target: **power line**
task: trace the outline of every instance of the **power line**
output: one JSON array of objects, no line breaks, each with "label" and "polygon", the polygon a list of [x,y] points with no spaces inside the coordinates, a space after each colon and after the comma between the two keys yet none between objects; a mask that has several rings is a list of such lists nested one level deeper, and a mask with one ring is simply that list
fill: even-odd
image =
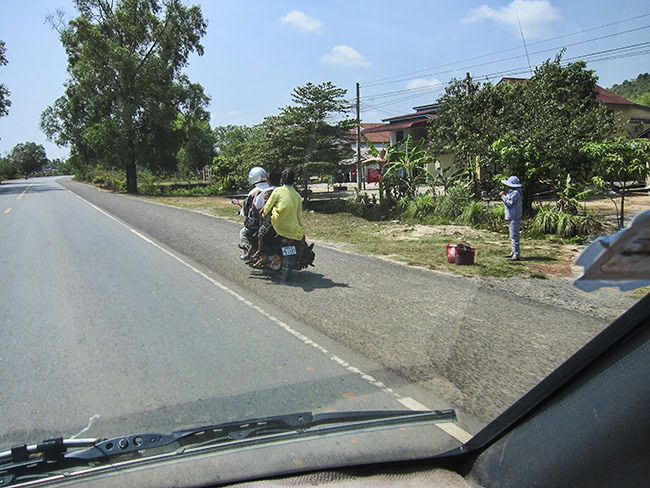
[{"label": "power line", "polygon": [[[650,53],[650,50],[645,48],[650,47],[650,42],[644,42],[610,49],[571,57],[563,60],[564,65],[577,60],[584,60],[591,63],[625,58],[642,55]],[[441,83],[442,87],[425,87],[417,93],[394,100],[388,101],[374,105],[365,104],[375,109],[378,109],[405,101],[414,99],[439,92],[451,83]],[[474,76],[474,79],[481,79],[490,80],[503,77],[507,75],[518,75],[528,73],[529,67],[527,66]],[[632,49],[638,49],[633,52]]]},{"label": "power line", "polygon": [[[473,57],[450,63],[445,64],[423,69],[404,73],[370,81],[364,86],[370,87],[381,82],[414,74],[426,72],[435,69],[446,67],[454,64],[472,61],[483,58],[514,51],[519,49],[519,46],[507,49],[493,52]],[[650,12],[633,17],[610,23],[597,26],[576,32],[553,37],[531,43],[529,43],[529,46],[537,45],[552,41],[569,37],[620,24],[643,18],[650,16]]]},{"label": "power line", "polygon": [[[568,44],[544,49],[530,53],[531,54],[540,54],[565,48],[584,44],[618,36],[650,28],[650,25],[644,26],[598,37]],[[506,61],[509,61],[526,57],[526,55],[518,55],[476,64],[428,74],[428,76],[434,76],[442,74],[447,74],[462,70],[466,70]],[[389,82],[371,84],[369,85],[364,85],[365,88],[413,80],[416,78],[411,77],[409,78],[403,78]]]},{"label": "power line", "polygon": [[[374,99],[395,96],[408,93],[415,93],[416,90],[421,91],[426,91],[428,87],[419,87],[421,88],[409,89],[404,89],[376,94],[367,95],[365,98],[369,98]],[[514,57],[506,58],[501,60],[497,60],[468,67],[457,69],[466,69],[484,66],[485,65],[496,64],[494,63],[518,59],[525,56],[516,56]],[[600,38],[591,39],[572,44],[574,45],[581,44],[604,38],[602,37],[598,37]],[[537,54],[557,49],[557,47],[532,53]],[[432,85],[435,89],[439,86],[445,86],[447,83],[439,83],[441,84]],[[646,26],[638,29],[631,29],[630,31],[634,31],[636,30],[650,28],[650,26]],[[445,72],[437,73],[435,74],[440,74],[453,72],[457,70],[449,70]],[[603,36],[606,37],[610,37],[613,35]],[[618,33],[614,35],[620,35],[622,33]],[[408,81],[407,79],[402,81]],[[623,33],[627,33],[627,31]]]}]

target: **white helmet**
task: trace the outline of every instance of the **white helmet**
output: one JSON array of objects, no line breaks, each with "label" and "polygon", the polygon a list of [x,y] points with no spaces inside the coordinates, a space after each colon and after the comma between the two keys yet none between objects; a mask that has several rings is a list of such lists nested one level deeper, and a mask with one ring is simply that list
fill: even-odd
[{"label": "white helmet", "polygon": [[257,166],[252,168],[249,172],[248,177],[249,185],[253,186],[258,183],[267,181],[267,175],[266,171],[261,167]]}]

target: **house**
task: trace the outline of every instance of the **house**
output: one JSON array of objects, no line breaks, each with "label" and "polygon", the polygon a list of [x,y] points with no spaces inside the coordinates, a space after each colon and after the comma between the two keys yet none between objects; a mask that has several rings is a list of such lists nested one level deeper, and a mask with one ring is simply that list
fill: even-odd
[{"label": "house", "polygon": [[[605,88],[595,85],[596,99],[606,105],[609,109],[615,113],[622,129],[614,135],[619,136],[625,136],[640,137],[643,132],[650,128],[650,107],[637,104]],[[525,81],[527,78],[521,78],[503,77],[497,85],[505,82],[512,83],[519,83]]]},{"label": "house", "polygon": [[[597,100],[605,104],[608,108],[616,113],[621,126],[620,132],[613,135],[632,135],[636,137],[650,138],[650,107],[642,106],[595,84],[594,91],[596,92]],[[382,119],[384,123],[368,129],[364,133],[368,135],[374,132],[390,132],[390,143],[393,144],[411,135],[415,144],[423,137],[427,136],[429,122],[438,115],[439,103],[413,107],[414,112],[403,115]],[[452,154],[437,155],[443,169],[454,165],[454,158]],[[522,83],[526,78],[503,77],[497,84],[506,83]]]},{"label": "house", "polygon": [[[414,112],[407,114],[388,118],[381,121],[385,123],[365,131],[366,134],[381,131],[387,131],[390,135],[390,144],[394,144],[410,136],[415,144],[428,135],[428,125],[430,121],[438,116],[440,104],[436,103],[413,107]],[[452,154],[442,154],[437,157],[441,164],[441,168],[451,167],[454,163],[454,158]]]},{"label": "house", "polygon": [[[360,152],[363,174],[365,181],[372,183],[378,180],[378,176],[379,164],[374,156],[370,154],[369,145],[364,138],[367,138],[377,150],[385,149],[390,143],[390,132],[381,128],[386,125],[381,123],[361,123],[362,134],[360,148]],[[345,170],[344,177],[346,181],[356,181],[357,145],[356,128],[350,132],[349,138],[350,142],[351,157],[345,160],[341,164]],[[373,130],[378,128],[380,130]]]}]

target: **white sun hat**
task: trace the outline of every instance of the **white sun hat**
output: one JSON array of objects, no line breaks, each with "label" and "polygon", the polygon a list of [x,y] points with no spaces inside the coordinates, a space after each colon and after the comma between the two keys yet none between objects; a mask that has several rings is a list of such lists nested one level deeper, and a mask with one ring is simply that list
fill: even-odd
[{"label": "white sun hat", "polygon": [[501,180],[501,182],[505,185],[509,187],[516,188],[521,188],[522,186],[518,177],[514,176],[512,176],[506,180]]}]

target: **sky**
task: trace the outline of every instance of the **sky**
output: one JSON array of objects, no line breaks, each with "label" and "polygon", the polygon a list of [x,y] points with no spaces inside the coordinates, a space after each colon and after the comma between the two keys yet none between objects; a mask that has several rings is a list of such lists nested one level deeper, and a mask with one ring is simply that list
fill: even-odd
[{"label": "sky", "polygon": [[[192,81],[201,83],[210,98],[211,125],[254,125],[291,103],[291,92],[297,86],[328,81],[348,90],[346,97],[353,102],[357,81],[360,85],[362,122],[378,122],[386,118],[411,112],[414,106],[434,103],[452,77],[463,78],[468,71],[479,80],[497,82],[501,74],[529,76],[530,70],[566,47],[565,60],[587,59],[589,69],[594,69],[603,88],[650,71],[650,4],[637,0],[573,0],[569,3],[558,0],[462,0],[359,1],[337,0],[255,0],[209,1],[185,1],[189,4],[199,4],[208,23],[207,34],[202,40],[204,56],[193,55],[186,70]],[[77,15],[73,0],[0,0],[0,38],[6,42],[8,66],[0,66],[0,81],[11,91],[9,116],[0,118],[0,156],[19,143],[30,141],[44,145],[49,158],[66,158],[69,149],[50,143],[39,129],[40,113],[62,95],[67,75],[67,60],[57,34],[45,22],[46,14],[62,8],[70,19]]]}]

